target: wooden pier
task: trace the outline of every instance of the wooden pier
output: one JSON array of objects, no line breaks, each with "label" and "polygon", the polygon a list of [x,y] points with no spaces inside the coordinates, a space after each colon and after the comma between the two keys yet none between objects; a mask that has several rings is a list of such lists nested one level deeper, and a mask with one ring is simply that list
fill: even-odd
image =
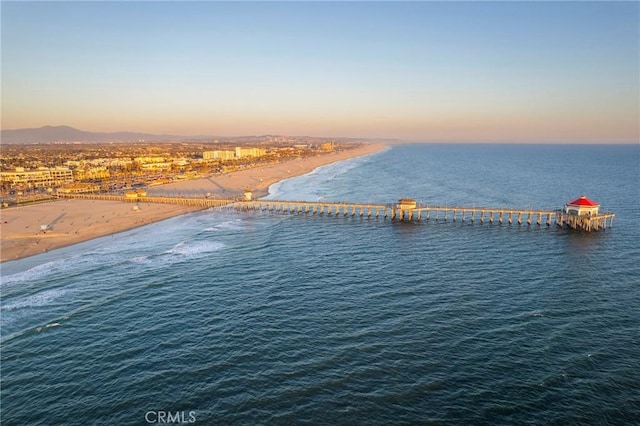
[{"label": "wooden pier", "polygon": [[236,200],[224,199],[217,199],[202,197],[191,198],[179,197],[165,197],[143,196],[134,197],[122,195],[90,194],[69,194],[59,193],[57,198],[102,200],[107,201],[116,201],[132,203],[153,203],[172,204],[207,208],[216,207],[220,207],[233,204]]},{"label": "wooden pier", "polygon": [[501,208],[453,206],[417,206],[413,208],[404,208],[395,204],[383,204],[293,201],[256,200],[252,201],[237,202],[228,206],[237,210],[265,211],[281,213],[318,215],[353,217],[382,218],[400,222],[419,222],[423,220],[481,223],[497,223],[537,225],[545,224],[549,226],[556,221],[558,210],[524,210]]},{"label": "wooden pier", "polygon": [[279,213],[342,217],[381,218],[401,222],[419,222],[423,220],[462,222],[499,224],[538,225],[550,226],[554,223],[561,227],[567,226],[573,229],[581,229],[587,231],[606,229],[608,222],[611,227],[614,213],[607,213],[590,216],[580,216],[568,214],[561,210],[517,209],[483,207],[402,205],[402,203],[386,204],[331,202],[289,201],[271,200],[252,200],[232,203],[225,207],[241,211],[265,211]]},{"label": "wooden pier", "polygon": [[238,200],[224,199],[172,197],[159,197],[87,194],[59,194],[58,198],[69,198],[103,200],[127,202],[137,202],[175,204],[208,208],[220,208],[238,211],[255,211],[316,216],[353,217],[372,219],[387,219],[393,222],[447,221],[457,222],[480,223],[537,226],[550,226],[555,223],[558,227],[566,227],[577,230],[592,231],[603,230],[612,225],[615,214],[610,212],[602,213],[591,211],[586,214],[579,214],[569,209],[544,210],[540,209],[518,209],[487,207],[441,206],[421,205],[410,199],[402,199],[395,203],[384,204],[316,201],[253,200],[249,199]]}]

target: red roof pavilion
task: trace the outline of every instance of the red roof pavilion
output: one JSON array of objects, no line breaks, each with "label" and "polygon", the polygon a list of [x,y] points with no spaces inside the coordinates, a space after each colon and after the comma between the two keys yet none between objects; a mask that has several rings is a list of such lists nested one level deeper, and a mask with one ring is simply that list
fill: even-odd
[{"label": "red roof pavilion", "polygon": [[567,205],[574,206],[581,206],[594,207],[599,206],[599,204],[594,202],[595,201],[590,200],[584,195],[582,195],[582,196],[572,201],[567,203]]}]

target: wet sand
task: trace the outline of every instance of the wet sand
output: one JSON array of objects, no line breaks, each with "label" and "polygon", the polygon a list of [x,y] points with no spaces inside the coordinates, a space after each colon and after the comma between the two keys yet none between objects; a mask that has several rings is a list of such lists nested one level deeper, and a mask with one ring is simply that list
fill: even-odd
[{"label": "wet sand", "polygon": [[[198,207],[149,203],[138,203],[140,210],[136,211],[131,203],[91,200],[66,199],[49,202],[9,208],[0,210],[0,262],[18,259],[99,237],[109,235],[179,215],[203,209]],[[371,144],[359,148],[277,163],[199,179],[183,181],[147,189],[147,195],[183,195],[189,197],[199,197],[208,195],[213,198],[234,198],[242,195],[246,188],[251,188],[255,198],[266,195],[270,185],[284,179],[307,173],[319,166],[383,150],[384,144]],[[49,225],[46,231],[41,229],[41,225]]]}]

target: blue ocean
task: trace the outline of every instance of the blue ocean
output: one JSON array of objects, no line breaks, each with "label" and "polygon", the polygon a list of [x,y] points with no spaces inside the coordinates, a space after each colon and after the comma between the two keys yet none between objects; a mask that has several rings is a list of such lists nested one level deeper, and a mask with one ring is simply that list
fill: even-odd
[{"label": "blue ocean", "polygon": [[1,421],[3,425],[137,425],[171,423],[214,425],[401,425],[424,424],[455,425],[577,424],[618,425],[640,424],[640,148],[636,145],[476,145],[419,144],[394,146],[375,154],[325,166],[272,186],[270,199],[390,203],[407,196],[425,204],[554,209],[583,194],[617,215],[606,231],[587,233],[545,226],[433,220],[401,224],[380,218],[206,210],[1,265]]}]

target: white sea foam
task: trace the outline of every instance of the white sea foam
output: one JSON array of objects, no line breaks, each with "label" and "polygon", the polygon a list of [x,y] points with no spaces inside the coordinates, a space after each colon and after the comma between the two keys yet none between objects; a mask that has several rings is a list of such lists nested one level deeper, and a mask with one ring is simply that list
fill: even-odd
[{"label": "white sea foam", "polygon": [[47,330],[47,329],[60,327],[63,324],[55,322],[57,323],[55,323],[47,324],[46,326],[42,327],[37,327],[36,330],[39,333],[43,331],[43,330]]},{"label": "white sea foam", "polygon": [[205,231],[212,232],[214,232],[222,230],[239,230],[244,229],[239,225],[242,221],[242,219],[236,219],[232,220],[226,221],[211,227],[206,228]]},{"label": "white sea foam", "polygon": [[223,249],[226,245],[222,243],[214,241],[182,241],[174,246],[173,248],[165,252],[165,254],[170,254],[188,257],[193,257],[216,251]]},{"label": "white sea foam", "polygon": [[268,191],[268,195],[263,198],[266,199],[278,199],[282,192],[280,189],[281,185],[282,185],[283,181],[279,181],[269,186]]},{"label": "white sea foam", "polygon": [[49,305],[62,296],[68,293],[68,290],[58,289],[50,289],[52,290],[47,290],[28,296],[20,298],[15,301],[11,301],[5,305],[0,306],[2,311],[12,311],[24,308],[40,307]]},{"label": "white sea foam", "polygon": [[24,271],[9,275],[3,274],[1,281],[2,286],[10,284],[41,279],[51,274],[64,268],[69,263],[65,260],[57,260],[38,265],[36,266]]},{"label": "white sea foam", "polygon": [[322,198],[322,191],[323,183],[333,180],[337,177],[345,174],[349,171],[361,165],[365,161],[369,161],[364,157],[358,157],[318,167],[310,172],[303,175],[294,177],[277,182],[271,185],[268,190],[270,194],[263,199],[298,199],[317,200]]}]

